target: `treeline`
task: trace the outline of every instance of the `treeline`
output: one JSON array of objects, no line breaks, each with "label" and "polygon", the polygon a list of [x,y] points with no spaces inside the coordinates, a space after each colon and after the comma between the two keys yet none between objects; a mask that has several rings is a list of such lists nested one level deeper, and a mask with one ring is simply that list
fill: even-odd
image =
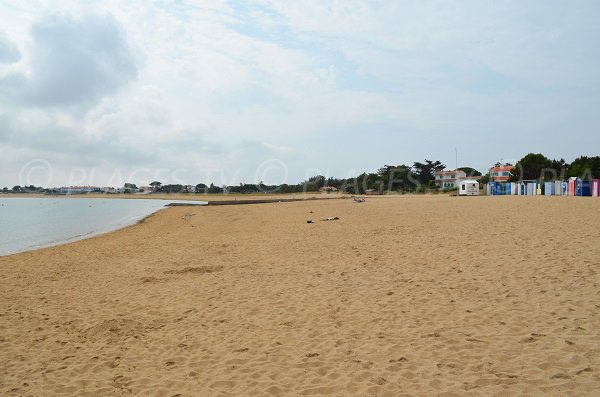
[{"label": "treeline", "polygon": [[7,187],[2,188],[1,191],[3,193],[43,193],[47,191],[48,190],[41,187],[37,187],[33,185],[25,186],[22,187],[18,185],[17,185],[10,189]]},{"label": "treeline", "polygon": [[[317,175],[297,184],[268,185],[263,183],[254,184],[242,183],[238,185],[223,186],[209,185],[202,183],[195,185],[193,192],[208,194],[231,193],[237,194],[260,193],[293,193],[316,192],[324,188],[334,188],[340,192],[352,194],[363,194],[370,190],[382,193],[386,191],[407,192],[423,192],[437,189],[435,183],[435,173],[445,168],[444,164],[439,161],[425,159],[424,162],[415,162],[412,166],[404,165],[386,165],[372,173],[364,173],[352,178],[336,178]],[[159,181],[151,182],[155,192],[174,193],[191,193],[189,186],[183,185],[163,185]],[[470,176],[477,176],[482,174],[473,168],[466,167],[462,169]]]},{"label": "treeline", "polygon": [[550,159],[542,154],[529,153],[516,163],[511,171],[509,181],[515,182],[521,180],[542,180],[546,181],[557,180],[563,180],[572,177],[578,177],[585,180],[600,179],[600,156],[589,157],[582,155],[569,164],[563,159]]}]

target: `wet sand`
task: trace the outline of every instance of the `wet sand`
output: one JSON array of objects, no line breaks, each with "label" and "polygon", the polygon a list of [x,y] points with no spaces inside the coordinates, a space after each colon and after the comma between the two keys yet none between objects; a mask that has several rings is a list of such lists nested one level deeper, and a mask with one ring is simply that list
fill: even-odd
[{"label": "wet sand", "polygon": [[[0,395],[140,395],[144,396],[317,395],[418,396],[443,395],[595,395],[600,388],[600,201],[596,198],[534,197],[468,197],[416,196],[368,198],[365,204],[343,199],[239,206],[176,207],[163,210],[136,226],[71,244],[0,258]],[[323,222],[328,216],[339,216],[339,220]]]}]

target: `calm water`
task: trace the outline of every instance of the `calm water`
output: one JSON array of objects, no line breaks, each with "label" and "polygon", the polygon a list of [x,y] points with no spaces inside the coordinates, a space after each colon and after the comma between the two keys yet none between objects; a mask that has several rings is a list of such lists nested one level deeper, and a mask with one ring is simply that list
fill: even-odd
[{"label": "calm water", "polygon": [[175,201],[144,199],[101,199],[79,198],[0,198],[0,256],[8,254],[79,239],[106,232],[131,224]]}]

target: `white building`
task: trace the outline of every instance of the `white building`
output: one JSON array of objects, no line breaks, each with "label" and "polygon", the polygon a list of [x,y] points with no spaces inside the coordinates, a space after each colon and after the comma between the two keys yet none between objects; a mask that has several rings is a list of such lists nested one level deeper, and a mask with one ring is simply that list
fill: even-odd
[{"label": "white building", "polygon": [[65,194],[81,194],[90,193],[94,191],[99,191],[101,190],[97,187],[93,186],[70,186],[66,187],[61,187],[60,189],[60,193]]},{"label": "white building", "polygon": [[458,194],[461,196],[475,196],[479,195],[479,182],[475,180],[465,179],[464,180],[460,180],[458,184]]},{"label": "white building", "polygon": [[445,170],[441,171],[437,171],[435,175],[435,182],[438,187],[442,189],[452,189],[457,187],[460,180],[466,179],[466,172],[459,170]]}]

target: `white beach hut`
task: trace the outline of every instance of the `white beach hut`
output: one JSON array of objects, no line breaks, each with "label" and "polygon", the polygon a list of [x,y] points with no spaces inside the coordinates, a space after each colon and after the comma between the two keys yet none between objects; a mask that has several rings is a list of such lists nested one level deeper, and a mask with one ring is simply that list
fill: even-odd
[{"label": "white beach hut", "polygon": [[555,185],[554,194],[559,196],[562,195],[562,181],[558,180],[554,182]]},{"label": "white beach hut", "polygon": [[518,184],[514,182],[511,182],[510,185],[510,194],[513,195],[517,195],[518,193]]},{"label": "white beach hut", "polygon": [[474,180],[464,179],[466,180],[461,180],[458,187],[458,195],[463,196],[475,196],[479,195],[479,182],[475,180]]},{"label": "white beach hut", "polygon": [[537,182],[532,180],[524,180],[519,182],[520,191],[521,195],[531,196],[536,195],[537,191]]}]

